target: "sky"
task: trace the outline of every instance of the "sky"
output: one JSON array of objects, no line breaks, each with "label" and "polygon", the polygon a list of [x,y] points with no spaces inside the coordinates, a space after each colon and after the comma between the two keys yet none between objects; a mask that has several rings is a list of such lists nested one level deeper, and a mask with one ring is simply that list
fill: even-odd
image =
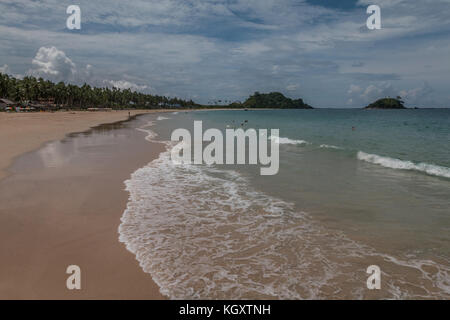
[{"label": "sky", "polygon": [[[243,101],[255,91],[266,92],[278,91],[292,98],[302,98],[313,107],[332,108],[360,108],[379,98],[400,95],[409,107],[450,107],[450,0],[140,0],[117,1],[110,0],[0,0],[0,71],[18,77],[31,75],[55,81],[78,84],[88,83],[93,86],[127,88],[141,92],[190,99],[200,103],[208,103],[215,100]],[[67,7],[74,4],[81,8],[81,30],[70,30],[66,27]],[[369,16],[366,12],[368,5],[378,5],[381,9],[381,30],[369,30],[365,24]]]}]

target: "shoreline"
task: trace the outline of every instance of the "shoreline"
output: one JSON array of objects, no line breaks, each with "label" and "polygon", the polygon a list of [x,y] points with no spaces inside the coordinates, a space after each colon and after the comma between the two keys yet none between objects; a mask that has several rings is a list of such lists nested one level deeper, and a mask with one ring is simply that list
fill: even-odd
[{"label": "shoreline", "polygon": [[16,158],[29,152],[35,151],[42,147],[47,143],[63,139],[68,135],[87,131],[97,126],[129,120],[128,112],[130,112],[130,116],[134,117],[145,114],[170,112],[172,110],[166,109],[159,109],[157,110],[133,110],[102,112],[76,111],[77,112],[66,111],[51,113],[8,113],[0,112],[0,181],[9,175],[8,169],[12,164]]},{"label": "shoreline", "polygon": [[[158,117],[158,113],[171,113],[177,110],[149,111],[147,116],[137,117],[97,125],[85,131],[75,131],[65,134],[63,140],[51,140],[16,157],[8,168],[9,175],[0,180],[0,265],[0,299],[170,299],[160,293],[161,289],[152,278],[152,274],[158,279],[158,271],[172,269],[167,266],[156,266],[155,273],[144,271],[145,264],[119,240],[119,227],[125,210],[129,203],[131,193],[125,190],[124,183],[132,173],[157,158],[165,148],[158,142],[145,139],[146,133],[135,129],[144,127],[147,121],[151,122]],[[343,196],[325,203],[311,192],[303,195],[301,206],[305,212],[315,212],[315,221],[326,230],[340,230],[349,234],[349,240],[363,244],[372,243],[377,257],[376,264],[397,275],[401,273],[408,278],[417,279],[417,275],[412,273],[409,265],[387,263],[382,257],[402,258],[397,252],[387,250],[391,238],[384,236],[382,240],[354,232],[355,227],[365,227],[363,220],[354,225],[349,223],[353,208],[370,213],[365,207],[354,207],[353,198],[364,199],[363,197],[350,197],[346,203]],[[65,286],[66,279],[65,268],[71,264],[80,265],[83,275],[82,292],[68,291]],[[304,188],[308,190],[324,190],[308,183],[316,181],[314,174],[317,160],[311,152],[302,165]],[[140,213],[150,212],[168,200],[162,197],[161,204],[155,199],[149,198],[144,206],[138,203],[136,207],[145,208]],[[169,190],[159,190],[158,186],[168,186],[162,179],[151,186],[156,195],[170,194]],[[129,222],[131,228],[155,222],[143,219]],[[343,224],[335,224],[336,218],[326,212],[336,212]],[[323,247],[322,238],[313,236],[313,243]],[[396,241],[412,241],[396,232]],[[142,247],[136,251],[142,257],[149,257]],[[433,284],[426,283],[423,288],[433,293]],[[379,298],[386,297],[367,293],[364,298]],[[341,168],[352,170],[351,164],[342,162]],[[339,208],[334,205],[342,200],[346,207]],[[51,130],[39,122],[37,126],[44,130]],[[440,272],[439,265],[426,264]],[[325,287],[324,297],[332,297]],[[53,130],[58,131],[61,127],[54,125]],[[135,239],[147,237],[145,233]],[[315,164],[308,170],[308,163]],[[135,247],[134,238],[129,241]],[[338,155],[331,160],[340,160]],[[323,162],[323,167],[332,167]],[[354,260],[356,267],[361,262]],[[159,261],[153,257],[148,261]],[[152,173],[148,177],[159,176]],[[171,210],[160,210],[164,213]]]},{"label": "shoreline", "polygon": [[[206,111],[243,111],[246,109],[204,108],[197,109],[153,109],[147,110],[143,109],[129,110],[113,110],[108,112],[74,111],[63,111],[51,113],[45,112],[23,113],[10,113],[0,112],[0,181],[9,175],[8,169],[17,157],[36,150],[42,147],[47,143],[58,140],[64,139],[67,135],[85,132],[97,126],[130,120],[128,113],[133,117],[139,116],[145,114],[179,112]],[[255,108],[254,110],[271,110]]]},{"label": "shoreline", "polygon": [[[195,109],[181,110],[169,109],[147,110],[131,110],[104,112],[72,111],[49,113],[0,113],[0,192],[7,189],[6,184],[14,184],[23,178],[20,171],[15,168],[25,158],[31,158],[41,151],[77,136],[86,134],[99,128],[117,125],[135,120],[139,116],[147,114],[200,111],[219,111],[228,109],[213,108],[215,109]],[[51,284],[48,290],[37,293],[26,284],[22,284],[22,277],[10,269],[18,269],[26,273],[32,273],[27,277],[40,281],[37,277],[42,277],[33,270],[29,270],[22,262],[11,262],[11,267],[7,264],[0,264],[0,299],[78,299],[82,298],[139,299],[169,299],[160,293],[160,288],[153,280],[150,274],[144,272],[135,257],[118,238],[118,228],[121,222],[121,218],[128,202],[129,193],[124,189],[124,183],[134,171],[157,158],[164,148],[160,148],[159,152],[155,152],[137,165],[130,166],[126,169],[118,168],[112,173],[117,176],[119,170],[122,177],[111,186],[112,192],[117,193],[116,205],[109,205],[109,212],[118,207],[121,209],[111,213],[113,224],[110,235],[114,243],[106,243],[102,246],[114,246],[121,250],[111,254],[121,258],[120,271],[127,272],[134,278],[133,283],[139,283],[139,293],[134,293],[132,288],[123,290],[123,296],[114,294],[110,292],[92,294],[80,293],[70,295]],[[35,225],[39,228],[39,222],[28,223],[28,208],[21,210],[14,209],[9,211],[8,205],[0,208],[0,241],[5,244],[0,246],[0,260],[7,261],[12,249],[10,248],[11,238],[18,243],[23,241],[20,236],[28,237]],[[21,187],[17,189],[13,188],[11,194],[7,192],[0,193],[0,202],[7,203],[12,201],[4,196],[18,198],[27,203],[24,197],[53,201],[49,196],[36,194],[34,189],[26,195],[21,191],[28,186],[19,181]],[[35,244],[30,243],[27,247],[20,246],[18,255],[35,254]],[[43,216],[43,220],[52,221],[56,218],[45,213],[47,209],[34,209],[36,215]],[[20,225],[26,225],[27,231],[7,227],[19,221]],[[158,148],[158,143],[148,141],[142,136],[142,143],[153,148]],[[41,182],[43,176],[52,181],[55,177],[49,176],[47,172],[36,179]],[[64,182],[69,182],[71,178],[65,178],[65,181],[53,181],[62,188]],[[79,220],[79,212],[73,212],[74,220]],[[77,225],[79,221],[68,222],[68,227]],[[51,239],[55,245],[63,245],[59,240]],[[1,279],[5,269],[8,279]],[[37,260],[36,264],[40,265],[46,262]],[[16,231],[19,237],[10,236]],[[65,260],[62,256],[57,260]],[[90,251],[88,246],[84,251]],[[98,228],[96,231],[104,232]],[[83,228],[91,228],[84,225]],[[11,247],[16,246],[13,242]],[[77,232],[82,232],[81,228]]]},{"label": "shoreline", "polygon": [[[58,149],[73,140],[95,131],[112,126],[111,132],[118,130],[114,126],[134,120],[137,115],[170,112],[174,110],[159,110],[133,111],[129,119],[128,111],[108,113],[62,113],[50,118],[48,114],[17,114],[22,124],[28,125],[13,141],[22,141],[46,125],[44,134],[39,134],[35,139],[13,150],[8,149],[8,144],[3,144],[6,135],[2,136],[1,147],[12,153],[2,153],[0,172],[5,170],[0,179],[0,203],[5,203],[0,209],[0,261],[9,262],[0,264],[0,298],[5,299],[169,299],[160,293],[160,289],[149,275],[143,271],[135,257],[118,239],[118,228],[129,197],[123,183],[136,169],[158,157],[162,149],[157,143],[149,142],[143,138],[133,139],[142,151],[137,152],[131,161],[127,159],[131,151],[111,150],[105,157],[105,167],[96,168],[92,160],[86,160],[87,171],[69,167],[68,172],[55,174],[44,168],[22,174],[22,167],[27,171],[29,165],[34,168],[37,154],[56,145]],[[90,279],[86,286],[82,279],[82,286],[89,289],[72,292],[65,288],[66,275],[61,265],[74,264],[74,256]],[[63,193],[56,199],[47,195],[57,192],[69,183],[75,185],[68,200]],[[2,133],[9,129],[16,133],[19,125],[0,126]],[[90,182],[92,170],[104,182]],[[62,127],[60,121],[72,120],[71,125]],[[39,184],[40,188],[32,189],[29,182]],[[0,123],[13,118],[0,116]],[[92,212],[89,221],[85,218],[86,212]],[[16,202],[24,203],[25,207],[18,207]],[[45,200],[48,204],[33,204]],[[83,247],[76,241],[87,242]],[[87,195],[82,189],[91,190]],[[133,128],[139,136],[144,135]],[[61,152],[64,157],[71,154]],[[51,260],[57,267],[49,265]],[[36,283],[43,283],[36,289]],[[60,234],[61,229],[67,230]]]}]

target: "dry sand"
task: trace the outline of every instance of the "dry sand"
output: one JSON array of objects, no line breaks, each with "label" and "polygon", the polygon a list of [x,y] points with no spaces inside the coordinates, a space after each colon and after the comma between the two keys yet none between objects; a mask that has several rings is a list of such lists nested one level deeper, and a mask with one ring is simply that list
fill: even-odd
[{"label": "dry sand", "polygon": [[[57,141],[70,132],[79,132],[101,123],[115,122],[128,118],[128,111],[102,112],[11,114],[0,113],[0,168],[3,172],[3,177],[0,181],[0,299],[163,299],[158,287],[147,273],[143,272],[135,258],[118,239],[118,226],[129,195],[124,189],[123,181],[135,170],[155,158],[163,149],[162,145],[149,143],[143,139],[142,132],[130,129],[120,136],[104,139],[114,139],[97,148],[78,147],[79,143],[72,143],[73,138]],[[66,287],[66,267],[72,264],[78,264],[82,270],[82,291],[69,291]],[[61,156],[63,163],[54,168],[42,165],[43,153],[56,151]],[[8,169],[8,176],[4,170],[17,158]],[[88,139],[82,135],[77,139]],[[132,114],[142,112],[132,110]],[[55,141],[44,145],[47,141]]]}]

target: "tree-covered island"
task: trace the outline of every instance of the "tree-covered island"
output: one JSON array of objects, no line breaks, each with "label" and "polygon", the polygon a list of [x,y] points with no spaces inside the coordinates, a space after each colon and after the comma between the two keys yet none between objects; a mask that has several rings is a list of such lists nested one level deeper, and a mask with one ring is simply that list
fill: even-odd
[{"label": "tree-covered island", "polygon": [[369,105],[364,108],[365,109],[406,109],[403,102],[401,97],[398,96],[397,98],[386,98],[380,99]]}]

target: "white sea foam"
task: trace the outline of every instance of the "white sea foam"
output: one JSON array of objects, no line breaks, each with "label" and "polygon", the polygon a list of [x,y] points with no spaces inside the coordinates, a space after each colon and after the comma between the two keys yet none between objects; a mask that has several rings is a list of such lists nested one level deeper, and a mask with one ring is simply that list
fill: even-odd
[{"label": "white sea foam", "polygon": [[[255,191],[241,175],[233,171],[222,171],[211,167],[187,165],[173,165],[168,152],[163,152],[159,158],[147,166],[136,171],[126,183],[126,188],[130,193],[130,199],[119,229],[120,239],[137,258],[144,271],[150,273],[161,289],[162,293],[174,299],[191,298],[196,299],[270,297],[290,299],[313,298],[320,296],[320,288],[339,274],[338,264],[328,260],[320,249],[314,245],[314,228],[303,213],[294,211],[290,204]],[[344,250],[345,242],[329,240],[323,245],[330,250]],[[316,270],[308,275],[310,268]]]},{"label": "white sea foam", "polygon": [[357,154],[357,158],[364,161],[375,164],[380,165],[384,167],[395,169],[406,170],[412,170],[422,172],[427,174],[441,177],[450,178],[450,168],[431,164],[425,163],[414,163],[410,161],[406,161],[398,159],[376,155],[377,154],[370,154],[360,151]]},{"label": "white sea foam", "polygon": [[320,147],[321,148],[331,149],[342,150],[343,148],[337,146],[325,144],[321,144]]},{"label": "white sea foam", "polygon": [[147,133],[147,135],[145,138],[146,140],[150,142],[158,136],[157,133],[149,129],[149,127],[153,126],[154,122],[152,121],[148,121],[145,125],[139,128],[136,128],[136,130]]},{"label": "white sea foam", "polygon": [[[380,264],[382,270],[396,270],[395,274],[383,273],[383,281],[386,285],[385,298],[428,297],[450,298],[448,283],[450,269],[430,261],[406,260],[378,253],[373,249],[349,239],[340,232],[328,230],[311,219],[308,214],[296,210],[292,204],[270,196],[255,189],[247,178],[235,171],[219,169],[213,166],[175,165],[170,158],[171,143],[167,142],[168,150],[160,154],[159,158],[133,173],[125,183],[130,197],[119,228],[120,241],[126,244],[127,249],[134,253],[144,271],[151,274],[163,294],[173,299],[230,299],[273,298],[287,299],[342,298],[364,298],[367,275],[361,267],[375,263]],[[420,288],[419,293],[401,287],[405,284]],[[156,135],[147,128],[140,128],[148,133],[148,141]],[[414,280],[410,281],[412,269]]]},{"label": "white sea foam", "polygon": [[304,140],[296,140],[285,137],[273,137],[271,136],[270,138],[274,143],[281,144],[299,145],[303,145],[310,144],[310,143]]},{"label": "white sea foam", "polygon": [[170,118],[162,116],[158,116],[156,120],[161,121],[162,120],[166,120],[170,119]]}]

